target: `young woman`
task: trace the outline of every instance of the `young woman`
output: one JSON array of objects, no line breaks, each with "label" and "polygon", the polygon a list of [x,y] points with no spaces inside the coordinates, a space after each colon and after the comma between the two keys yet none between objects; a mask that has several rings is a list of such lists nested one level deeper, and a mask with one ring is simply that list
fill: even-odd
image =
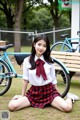
[{"label": "young woman", "polygon": [[[18,110],[27,107],[32,106],[36,108],[43,108],[47,105],[50,104],[51,106],[56,108],[62,111],[66,112],[70,112],[72,109],[72,97],[73,97],[74,100],[74,95],[71,97],[71,95],[68,95],[66,100],[65,100],[62,98],[61,97],[57,90],[57,81],[55,75],[55,71],[53,62],[50,56],[50,44],[48,38],[47,39],[46,35],[38,35],[37,37],[36,35],[34,42],[33,40],[32,46],[31,55],[28,57],[24,59],[23,66],[23,80],[22,93],[21,95],[17,95],[13,97],[11,101],[10,101],[8,106],[10,111]],[[26,92],[26,90],[29,82],[31,85],[30,89]]]}]

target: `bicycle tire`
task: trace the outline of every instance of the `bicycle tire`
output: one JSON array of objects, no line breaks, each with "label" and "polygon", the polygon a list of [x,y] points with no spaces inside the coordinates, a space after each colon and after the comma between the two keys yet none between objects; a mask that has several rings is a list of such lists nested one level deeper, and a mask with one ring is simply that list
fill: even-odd
[{"label": "bicycle tire", "polygon": [[52,58],[54,62],[55,72],[56,73],[57,85],[58,90],[62,98],[65,97],[68,92],[70,88],[70,79],[69,72],[63,63],[54,58]]},{"label": "bicycle tire", "polygon": [[[3,65],[1,66],[0,67],[0,72],[1,70],[3,74],[5,70],[5,69]],[[5,78],[0,78],[0,84],[1,82],[1,81]]]},{"label": "bicycle tire", "polygon": [[[3,75],[1,68],[0,69],[0,78],[2,79],[1,83],[0,84],[0,96],[4,94],[8,91],[10,87],[12,82],[12,78],[8,77],[3,77],[2,73]],[[1,60],[0,61],[0,66],[4,66],[4,74],[9,73],[10,73],[10,70],[7,63]],[[2,77],[3,78],[1,78],[1,77]]]},{"label": "bicycle tire", "polygon": [[71,47],[70,49],[69,45],[65,44],[67,43],[61,42],[57,42],[51,46],[51,51],[64,51],[62,52],[66,51],[64,52],[70,52],[71,51]]}]

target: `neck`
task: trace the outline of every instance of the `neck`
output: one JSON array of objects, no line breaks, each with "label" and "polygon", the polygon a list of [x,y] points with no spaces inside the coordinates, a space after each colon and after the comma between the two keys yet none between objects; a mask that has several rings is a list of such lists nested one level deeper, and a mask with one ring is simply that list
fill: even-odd
[{"label": "neck", "polygon": [[39,58],[43,55],[38,55],[37,54],[35,55]]}]

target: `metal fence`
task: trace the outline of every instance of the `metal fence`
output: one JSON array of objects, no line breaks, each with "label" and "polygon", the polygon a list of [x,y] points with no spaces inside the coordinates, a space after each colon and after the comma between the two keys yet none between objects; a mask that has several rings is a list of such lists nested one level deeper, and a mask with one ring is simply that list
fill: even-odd
[{"label": "metal fence", "polygon": [[58,41],[62,40],[60,36],[61,34],[68,33],[70,37],[71,35],[71,28],[59,29],[54,30],[56,29],[54,28],[46,30],[42,30],[28,31],[29,30],[25,31],[17,31],[3,30],[0,29],[0,40],[6,41],[6,43],[10,43],[14,44],[14,35],[15,33],[19,33],[21,36],[21,45],[24,46],[29,45],[27,46],[31,45],[33,38],[34,40],[34,35],[39,34],[46,34],[50,40],[51,45],[52,44]]}]

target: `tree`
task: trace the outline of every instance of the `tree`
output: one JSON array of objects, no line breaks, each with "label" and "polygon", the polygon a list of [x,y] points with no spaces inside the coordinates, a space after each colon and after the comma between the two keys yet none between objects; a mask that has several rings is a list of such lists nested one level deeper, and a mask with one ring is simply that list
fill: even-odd
[{"label": "tree", "polygon": [[[20,31],[21,18],[23,9],[24,1],[25,0],[16,0],[15,2],[12,0],[11,1],[7,0],[0,0],[0,11],[1,9],[4,13],[6,17],[7,21],[7,27],[9,28],[13,28],[13,23],[14,25],[14,30],[17,31],[17,30]],[[21,44],[20,39],[20,34],[16,33],[14,35],[14,50],[17,51],[22,51],[20,50],[21,48],[20,45],[21,47],[20,42]]]},{"label": "tree", "polygon": [[[16,0],[15,5],[16,6],[15,9],[15,21],[14,30],[16,31],[20,31],[21,25],[21,19],[22,15],[23,7],[25,1],[23,0]],[[21,38],[20,33],[15,33],[14,36],[14,43],[15,49],[14,47],[15,53],[17,51],[21,51]]]},{"label": "tree", "polygon": [[[50,12],[52,16],[53,21],[55,28],[59,27],[59,20],[61,17],[65,12],[66,11],[59,11],[58,6],[59,6],[58,1],[59,0],[53,0],[55,1],[51,0],[48,0],[48,3],[50,4],[47,4],[42,1],[41,0],[40,4],[46,7]],[[70,14],[70,12],[67,13]],[[70,16],[69,17],[70,19]]]},{"label": "tree", "polygon": [[[22,25],[21,21],[22,22],[21,20],[22,14],[28,13],[27,12],[33,5],[38,3],[39,4],[42,6],[42,5],[46,7],[50,12],[52,16],[53,22],[53,23],[55,26],[55,27],[59,26],[59,20],[63,13],[64,12],[59,12],[58,7],[58,0],[55,0],[53,3],[53,0],[48,0],[49,4],[46,4],[42,1],[44,0],[15,0],[17,1],[11,0],[0,0],[0,10],[5,14],[7,22],[7,27],[10,28],[14,28],[15,32],[16,30],[20,31],[21,29],[21,23]],[[14,48],[16,49],[14,49],[17,53],[17,51],[21,51],[21,37],[19,33],[15,33],[17,34],[14,34]],[[42,25],[41,21],[39,20],[39,16],[37,13],[38,18],[37,16],[35,20],[37,21]],[[24,22],[26,23],[26,17],[25,19],[26,15],[24,18]],[[43,18],[42,20],[45,24],[46,20],[45,22]],[[48,19],[47,17],[46,19]]]},{"label": "tree", "polygon": [[32,7],[34,8],[30,9],[26,15],[27,22],[26,25],[29,30],[40,30],[52,28],[53,24],[52,16],[51,15],[47,9],[43,7]]},{"label": "tree", "polygon": [[14,14],[11,8],[12,6],[13,5],[9,3],[8,0],[0,0],[0,10],[5,14],[7,22],[7,27],[9,28],[13,28],[14,21],[13,17],[14,19]]},{"label": "tree", "polygon": [[[36,3],[36,0],[28,0],[26,1],[26,0],[17,0],[15,1],[15,25],[14,25],[14,29],[15,31],[20,31],[20,28],[21,28],[21,17],[22,17],[22,13],[25,13],[29,8],[32,7],[34,3]],[[17,51],[21,51],[21,36],[20,36],[20,33],[16,33],[14,34],[14,46],[15,46],[15,49],[14,49],[16,53]],[[27,9],[26,9],[23,11],[23,8],[25,4],[28,4],[28,6]],[[24,3],[26,3],[24,4]]]},{"label": "tree", "polygon": [[[16,30],[20,31],[21,27],[21,18],[23,12],[24,14],[29,8],[33,6],[34,3],[37,3],[35,2],[39,0],[15,0],[17,1],[11,0],[0,0],[0,10],[3,11],[4,15],[5,14],[7,21],[7,27],[10,28],[14,28],[15,32]],[[15,33],[14,36],[14,50],[15,52],[20,51],[21,51],[21,41],[20,40],[21,38],[19,33]],[[24,13],[23,11],[24,2],[26,5],[28,4],[27,8],[24,10]]]}]

